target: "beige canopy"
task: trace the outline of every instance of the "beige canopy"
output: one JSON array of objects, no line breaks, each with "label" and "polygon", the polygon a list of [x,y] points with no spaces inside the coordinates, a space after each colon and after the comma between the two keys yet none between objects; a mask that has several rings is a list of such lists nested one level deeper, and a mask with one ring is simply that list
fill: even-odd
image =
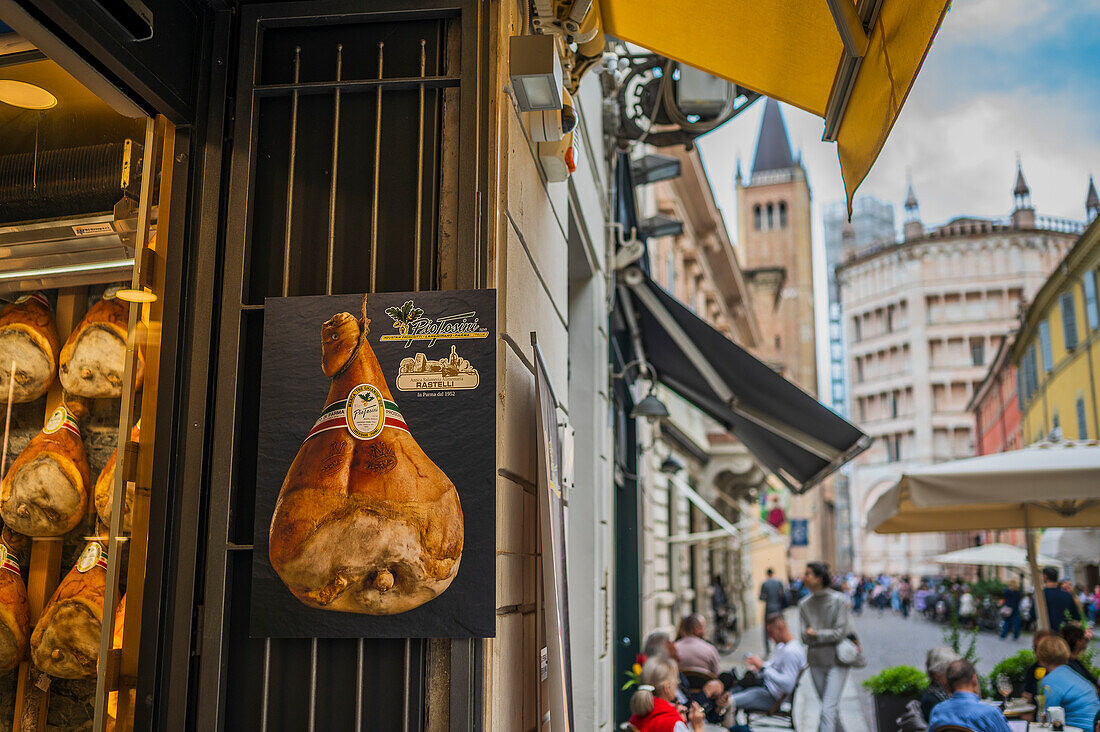
[{"label": "beige canopy", "polygon": [[[904,533],[1023,528],[1028,530],[1027,551],[1035,587],[1042,587],[1037,562],[1034,529],[1050,527],[1100,527],[1100,441],[1060,441],[1038,443],[1028,448],[944,463],[906,474],[875,502],[868,514],[867,527],[879,533]],[[1046,609],[1042,592],[1036,594],[1040,620],[1046,628]]]}]

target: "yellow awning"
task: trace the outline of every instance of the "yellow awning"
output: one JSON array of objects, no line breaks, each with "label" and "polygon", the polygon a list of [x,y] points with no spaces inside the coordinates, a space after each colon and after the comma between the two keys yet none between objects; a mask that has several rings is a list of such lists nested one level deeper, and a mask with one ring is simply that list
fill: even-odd
[{"label": "yellow awning", "polygon": [[[826,139],[835,139],[849,202],[883,147],[951,0],[861,0],[857,11],[853,0],[599,0],[605,34],[638,45],[826,118]],[[839,29],[850,29],[847,50]],[[870,32],[864,35],[859,21],[869,23]],[[838,12],[837,22],[829,5]]]}]

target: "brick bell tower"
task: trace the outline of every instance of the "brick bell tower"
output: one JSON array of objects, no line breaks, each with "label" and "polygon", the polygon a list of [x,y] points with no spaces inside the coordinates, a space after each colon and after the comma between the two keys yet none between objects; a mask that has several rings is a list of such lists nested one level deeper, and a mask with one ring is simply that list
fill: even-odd
[{"label": "brick bell tower", "polygon": [[[747,280],[763,339],[754,354],[811,395],[817,396],[817,377],[812,256],[812,200],[804,166],[793,154],[782,113],[777,102],[768,98],[762,117],[750,176],[744,178],[738,163],[736,177],[738,224],[737,252]],[[827,514],[825,488],[816,488],[804,496],[791,496],[789,518],[808,520],[808,547],[790,547],[790,572],[800,576],[806,562],[819,558],[832,562],[830,547],[835,547],[835,529],[821,518]]]}]

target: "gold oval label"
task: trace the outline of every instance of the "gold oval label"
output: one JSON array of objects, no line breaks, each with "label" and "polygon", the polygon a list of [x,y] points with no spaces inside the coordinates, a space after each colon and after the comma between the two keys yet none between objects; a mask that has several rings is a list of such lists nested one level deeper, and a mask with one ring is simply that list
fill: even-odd
[{"label": "gold oval label", "polygon": [[63,407],[58,407],[51,415],[43,431],[47,434],[51,434],[56,432],[61,428],[65,421],[65,411]]},{"label": "gold oval label", "polygon": [[81,554],[76,564],[77,572],[85,573],[93,568],[99,560],[102,555],[102,549],[98,543],[90,543]]},{"label": "gold oval label", "polygon": [[350,434],[360,440],[371,440],[375,438],[382,432],[385,422],[385,408],[382,395],[375,386],[368,384],[360,384],[352,389],[347,399],[346,412],[347,427]]}]

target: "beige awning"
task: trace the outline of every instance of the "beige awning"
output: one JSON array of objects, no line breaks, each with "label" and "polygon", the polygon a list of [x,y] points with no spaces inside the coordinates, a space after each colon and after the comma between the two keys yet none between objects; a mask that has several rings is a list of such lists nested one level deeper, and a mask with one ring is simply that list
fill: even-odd
[{"label": "beige awning", "polygon": [[879,533],[941,532],[961,530],[1100,526],[1100,441],[1043,443],[1024,449],[944,463],[906,474],[874,504],[867,516],[867,527]]}]

